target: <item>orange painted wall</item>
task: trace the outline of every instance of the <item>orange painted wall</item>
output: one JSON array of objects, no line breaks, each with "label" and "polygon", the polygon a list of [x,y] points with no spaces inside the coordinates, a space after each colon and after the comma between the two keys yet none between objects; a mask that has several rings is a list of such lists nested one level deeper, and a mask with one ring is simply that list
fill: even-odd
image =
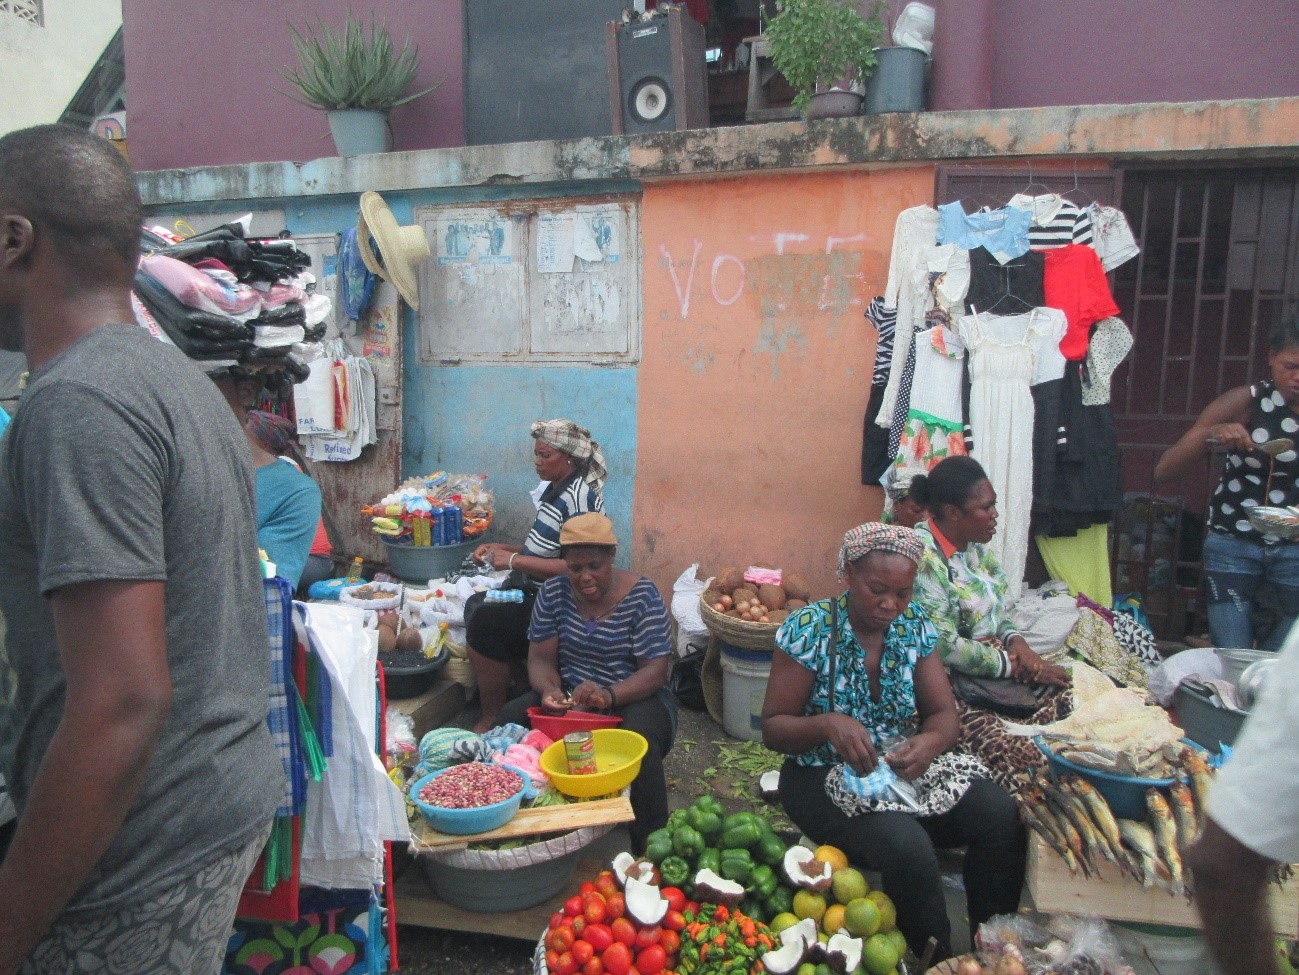
[{"label": "orange painted wall", "polygon": [[643,355],[639,373],[633,564],[667,592],[678,574],[696,560],[707,573],[732,564],[766,563],[803,572],[821,596],[834,586],[834,562],[844,530],[879,515],[883,492],[859,484],[862,426],[872,372],[876,332],[863,318],[865,304],[885,287],[894,223],[901,209],[933,201],[934,169],[929,166],[805,176],[790,175],[646,185],[643,200]]}]

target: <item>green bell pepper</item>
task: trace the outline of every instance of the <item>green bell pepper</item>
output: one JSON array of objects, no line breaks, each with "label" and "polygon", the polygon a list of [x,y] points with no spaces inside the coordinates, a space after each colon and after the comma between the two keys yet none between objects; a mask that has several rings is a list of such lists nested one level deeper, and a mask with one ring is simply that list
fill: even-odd
[{"label": "green bell pepper", "polygon": [[753,868],[753,863],[748,849],[732,849],[728,848],[721,851],[720,860],[720,873],[722,877],[741,883],[748,891]]},{"label": "green bell pepper", "polygon": [[752,814],[741,813],[729,816],[724,820],[720,843],[723,848],[740,848],[749,849],[757,843],[761,835],[761,830]]},{"label": "green bell pepper", "polygon": [[698,870],[708,869],[714,873],[720,875],[720,871],[721,851],[715,848],[705,848],[699,856],[697,862],[697,866]]},{"label": "green bell pepper", "polygon": [[668,829],[664,828],[653,831],[649,834],[646,841],[646,857],[655,864],[661,864],[664,858],[670,856],[673,852],[672,834]]},{"label": "green bell pepper", "polygon": [[671,855],[664,858],[659,865],[662,884],[669,886],[678,886],[685,883],[690,877],[690,865],[685,859],[676,855]]},{"label": "green bell pepper", "polygon": [[703,836],[706,842],[714,840],[721,832],[722,820],[720,816],[708,809],[701,809],[697,804],[689,808],[686,821]]},{"label": "green bell pepper", "polygon": [[704,811],[710,812],[716,815],[721,819],[725,816],[725,810],[721,802],[713,796],[707,795],[702,795],[695,800],[694,805]]},{"label": "green bell pepper", "polygon": [[772,918],[781,913],[792,913],[793,907],[793,891],[788,887],[779,883],[773,893],[765,899],[764,906]]},{"label": "green bell pepper", "polygon": [[787,850],[786,844],[776,835],[770,831],[762,832],[757,843],[753,848],[753,853],[755,860],[773,867],[780,865]]},{"label": "green bell pepper", "polygon": [[675,854],[686,859],[691,860],[699,856],[706,846],[703,836],[696,829],[689,825],[682,825],[672,831],[672,847]]},{"label": "green bell pepper", "polygon": [[740,912],[757,922],[766,923],[769,919],[764,903],[760,900],[754,897],[745,897],[739,905]]},{"label": "green bell pepper", "polygon": [[671,812],[667,820],[666,828],[670,830],[674,830],[683,825],[688,825],[688,809],[678,809]]},{"label": "green bell pepper", "polygon": [[760,864],[752,869],[750,880],[750,891],[753,896],[765,899],[771,896],[777,888],[779,880],[770,866]]}]

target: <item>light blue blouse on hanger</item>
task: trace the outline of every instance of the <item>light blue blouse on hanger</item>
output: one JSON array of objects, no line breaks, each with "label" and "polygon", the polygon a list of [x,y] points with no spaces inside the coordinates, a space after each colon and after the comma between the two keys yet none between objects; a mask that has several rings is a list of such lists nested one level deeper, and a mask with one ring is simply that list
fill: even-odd
[{"label": "light blue blouse on hanger", "polygon": [[1013,207],[980,211],[974,214],[966,214],[960,201],[938,207],[940,218],[937,240],[940,244],[955,244],[961,248],[972,249],[983,246],[1002,264],[1029,251],[1028,231],[1031,224],[1031,213]]}]

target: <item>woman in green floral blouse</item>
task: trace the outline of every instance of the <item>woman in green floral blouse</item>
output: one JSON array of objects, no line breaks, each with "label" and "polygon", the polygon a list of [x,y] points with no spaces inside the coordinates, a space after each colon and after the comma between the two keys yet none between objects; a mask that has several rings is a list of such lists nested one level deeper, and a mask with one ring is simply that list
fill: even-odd
[{"label": "woman in green floral blouse", "polygon": [[[1011,681],[1031,687],[1040,710],[1028,715],[1017,713],[1016,718],[1027,723],[1045,723],[1060,716],[1061,689],[1069,685],[1068,671],[1039,657],[1014,628],[1006,598],[1007,579],[995,554],[986,547],[997,526],[996,495],[982,467],[971,457],[951,457],[912,481],[910,492],[927,505],[931,517],[915,529],[926,547],[916,577],[915,599],[925,610],[938,633],[937,649],[959,690],[961,674],[986,681]],[[1007,735],[995,710],[958,700],[962,726],[961,746],[981,759],[1007,788],[1014,790],[1043,757],[1030,740]]]}]

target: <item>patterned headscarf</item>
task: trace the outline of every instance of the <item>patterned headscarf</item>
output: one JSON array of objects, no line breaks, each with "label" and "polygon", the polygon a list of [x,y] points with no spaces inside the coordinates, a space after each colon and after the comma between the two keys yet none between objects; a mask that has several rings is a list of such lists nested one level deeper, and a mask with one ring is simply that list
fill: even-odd
[{"label": "patterned headscarf", "polygon": [[592,439],[589,431],[566,419],[533,422],[530,435],[579,461],[587,462],[584,480],[594,489],[600,492],[607,478],[607,469],[599,444]]},{"label": "patterned headscarf", "polygon": [[892,552],[906,557],[918,565],[923,553],[923,544],[916,532],[909,528],[875,522],[858,525],[845,534],[838,562],[838,574],[841,579],[845,576],[847,566],[874,551]]},{"label": "patterned headscarf", "polygon": [[267,450],[279,456],[293,453],[297,445],[296,435],[297,429],[295,424],[283,417],[267,412],[256,410],[250,410],[247,415],[247,426],[249,430]]},{"label": "patterned headscarf", "polygon": [[885,492],[890,500],[896,502],[904,500],[909,495],[912,482],[918,471],[900,471],[895,468],[891,473],[890,478],[885,486]]}]

